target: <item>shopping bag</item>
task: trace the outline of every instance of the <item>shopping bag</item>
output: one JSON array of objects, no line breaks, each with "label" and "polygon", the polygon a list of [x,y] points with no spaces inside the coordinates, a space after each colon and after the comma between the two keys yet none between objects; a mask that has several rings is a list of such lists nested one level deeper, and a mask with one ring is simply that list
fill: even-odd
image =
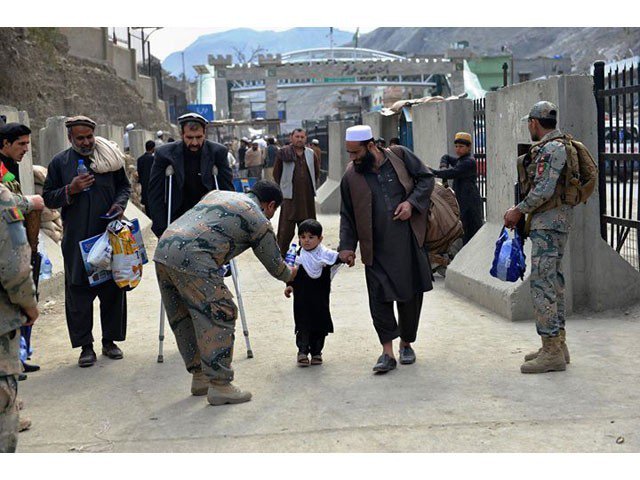
[{"label": "shopping bag", "polygon": [[129,221],[114,220],[106,227],[109,234],[109,241],[112,248],[111,269],[113,280],[119,287],[126,290],[130,290],[134,288],[139,284],[142,274],[142,260],[139,247],[131,231],[132,225]]},{"label": "shopping bag", "polygon": [[90,249],[87,258],[87,262],[97,270],[111,270],[111,260],[113,248],[112,247],[109,240],[109,235],[108,231],[105,231]]},{"label": "shopping bag", "polygon": [[510,237],[507,229],[503,227],[496,243],[496,247],[490,275],[503,281],[515,282],[519,279],[523,280],[526,267],[526,259],[523,247],[523,243],[518,233],[514,229],[514,238]]}]

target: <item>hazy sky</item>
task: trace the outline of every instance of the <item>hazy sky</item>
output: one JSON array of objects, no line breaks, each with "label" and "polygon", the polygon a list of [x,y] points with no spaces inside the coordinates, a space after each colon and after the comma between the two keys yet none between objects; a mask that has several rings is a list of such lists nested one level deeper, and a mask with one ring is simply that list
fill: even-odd
[{"label": "hazy sky", "polygon": [[[170,53],[183,50],[196,40],[200,36],[212,33],[227,31],[237,27],[216,28],[192,27],[185,28],[173,27],[167,27],[153,33],[150,38],[152,54],[163,61]],[[260,31],[264,30],[283,31],[296,27],[292,25],[284,27],[261,27],[253,25],[247,27]],[[354,32],[358,26],[350,26],[348,27],[333,27],[343,31]],[[364,33],[372,30],[374,28],[360,27],[360,33]]]}]

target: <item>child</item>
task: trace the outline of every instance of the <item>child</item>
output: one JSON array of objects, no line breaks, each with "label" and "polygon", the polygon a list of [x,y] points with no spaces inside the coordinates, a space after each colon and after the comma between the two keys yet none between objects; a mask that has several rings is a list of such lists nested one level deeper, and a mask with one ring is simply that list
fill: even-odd
[{"label": "child", "polygon": [[[296,340],[298,349],[297,362],[300,367],[322,364],[322,352],[326,335],[333,332],[333,326],[329,306],[330,286],[332,277],[340,262],[337,252],[326,248],[322,244],[322,226],[317,220],[307,219],[298,226],[298,235],[301,248],[296,257],[296,265],[300,266],[294,281],[288,284],[284,293],[288,299],[294,293],[294,313]],[[309,362],[308,354],[312,354]]]}]

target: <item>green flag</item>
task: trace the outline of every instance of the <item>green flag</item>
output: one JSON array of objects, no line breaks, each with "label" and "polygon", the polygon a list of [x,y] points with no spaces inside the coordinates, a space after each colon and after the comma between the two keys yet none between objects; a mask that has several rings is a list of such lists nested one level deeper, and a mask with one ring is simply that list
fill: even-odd
[{"label": "green flag", "polygon": [[354,42],[354,48],[358,48],[359,29],[359,28],[359,26],[354,34],[352,41]]}]

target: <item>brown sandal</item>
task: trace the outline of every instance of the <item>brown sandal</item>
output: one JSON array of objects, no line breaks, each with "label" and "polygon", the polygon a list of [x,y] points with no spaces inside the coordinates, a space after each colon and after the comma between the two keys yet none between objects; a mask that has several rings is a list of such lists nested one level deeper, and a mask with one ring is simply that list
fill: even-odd
[{"label": "brown sandal", "polygon": [[320,355],[313,355],[311,358],[310,364],[313,365],[321,365],[323,362],[322,356]]},{"label": "brown sandal", "polygon": [[298,366],[303,367],[305,367],[309,366],[309,359],[307,354],[302,353],[298,353],[297,360]]}]

